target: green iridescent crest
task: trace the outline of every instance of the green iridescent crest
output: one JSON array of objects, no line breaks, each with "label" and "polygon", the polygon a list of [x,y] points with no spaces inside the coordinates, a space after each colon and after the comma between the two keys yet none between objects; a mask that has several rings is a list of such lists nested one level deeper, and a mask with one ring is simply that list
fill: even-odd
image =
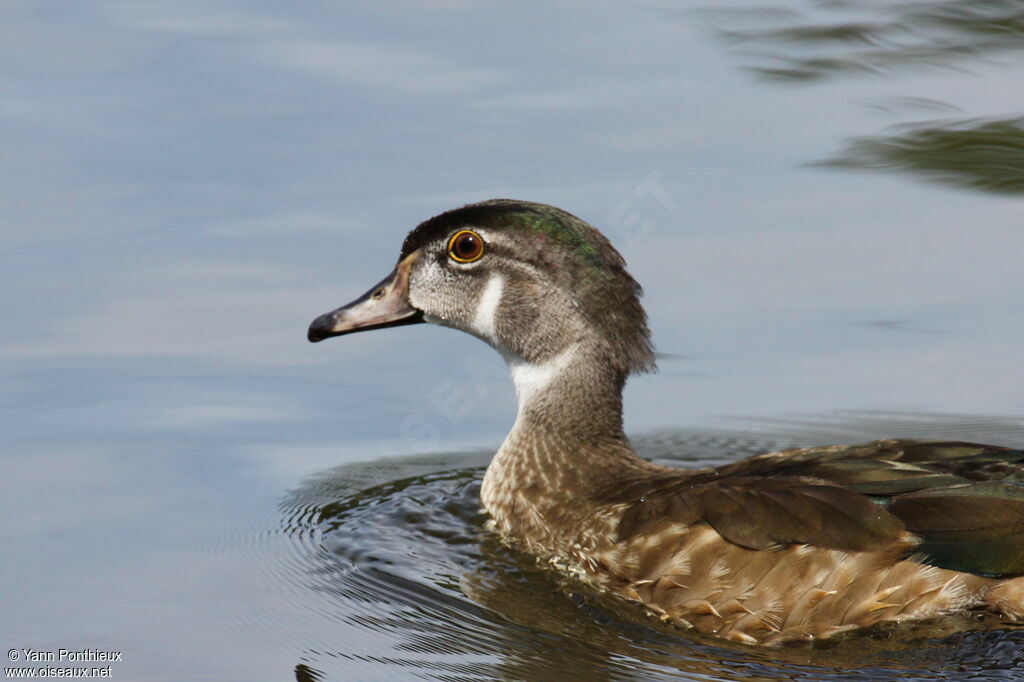
[{"label": "green iridescent crest", "polygon": [[605,265],[605,260],[596,246],[581,231],[573,229],[572,225],[547,214],[533,211],[522,211],[517,216],[518,220],[534,232],[550,239],[589,264],[597,267]]}]

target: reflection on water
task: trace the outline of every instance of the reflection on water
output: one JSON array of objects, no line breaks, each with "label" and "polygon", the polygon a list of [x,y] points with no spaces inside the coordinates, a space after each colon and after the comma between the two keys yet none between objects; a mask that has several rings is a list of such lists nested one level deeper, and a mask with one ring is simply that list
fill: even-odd
[{"label": "reflection on water", "polygon": [[847,148],[821,164],[850,169],[907,171],[925,178],[976,189],[1007,193],[1024,193],[1024,117],[1004,119],[937,120],[894,126],[887,134],[852,138],[847,144]]},{"label": "reflection on water", "polygon": [[892,320],[871,320],[864,322],[864,326],[881,330],[905,333],[930,334],[938,334],[947,333],[947,330],[928,328],[917,325],[913,320],[907,320],[894,319]]},{"label": "reflection on water", "polygon": [[[1003,679],[1024,667],[1024,628],[1004,624],[989,616],[958,616],[860,631],[807,648],[776,650],[738,646],[693,634],[647,617],[634,605],[599,594],[551,570],[537,567],[529,556],[506,548],[484,529],[478,500],[480,479],[489,453],[445,455],[343,467],[316,475],[282,501],[283,533],[296,540],[288,557],[276,557],[278,580],[294,581],[320,596],[315,600],[324,617],[374,636],[338,639],[327,649],[311,645],[296,663],[297,680],[333,679],[342,675],[385,676],[397,668],[412,677],[452,680],[519,679],[787,679],[796,676],[830,680],[926,676],[930,679],[958,679],[969,669],[976,679]],[[639,453],[665,464],[688,467],[713,465],[781,446],[862,440],[870,435],[962,437],[1013,444],[1024,442],[1024,423],[1018,419],[859,413],[738,424],[732,430],[665,432],[634,439]]]},{"label": "reflection on water", "polygon": [[[749,71],[766,80],[781,82],[814,82],[845,75],[858,74],[884,75],[910,68],[962,69],[982,60],[992,61],[1004,54],[1014,58],[1024,47],[1024,1],[1014,0],[861,3],[836,0],[815,5],[811,16],[795,11],[734,10],[709,12],[720,35],[747,54]],[[818,164],[845,169],[900,171],[966,188],[1006,193],[1024,192],[1024,119],[1016,115],[1007,117],[927,120],[897,125],[878,135],[851,137],[844,150]],[[924,98],[902,97],[889,100],[903,109],[956,109],[945,103]],[[872,109],[894,113],[888,105],[871,104]],[[736,27],[756,23],[754,28]]]},{"label": "reflection on water", "polygon": [[[852,74],[884,74],[894,70],[910,68],[955,68],[970,60],[990,59],[1024,50],[1024,4],[1018,0],[958,0],[905,2],[895,1],[866,3],[847,0],[832,0],[807,7],[813,14],[809,17],[805,12],[751,9],[710,12],[708,16],[718,19],[717,24],[720,35],[772,65],[751,65],[746,68],[758,76],[772,80],[811,81]],[[745,23],[765,24],[752,28],[737,28]]]}]

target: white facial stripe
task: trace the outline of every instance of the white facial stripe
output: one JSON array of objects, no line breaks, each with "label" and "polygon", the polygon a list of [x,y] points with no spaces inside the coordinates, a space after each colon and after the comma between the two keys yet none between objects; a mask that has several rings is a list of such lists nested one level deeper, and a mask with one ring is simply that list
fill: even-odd
[{"label": "white facial stripe", "polygon": [[557,378],[568,366],[576,351],[577,346],[573,345],[545,362],[537,364],[531,364],[519,358],[509,360],[510,373],[515,385],[520,410]]},{"label": "white facial stripe", "polygon": [[479,299],[473,322],[474,331],[485,339],[494,340],[496,335],[496,318],[504,287],[504,276],[498,272],[493,272],[488,280],[485,288]]}]

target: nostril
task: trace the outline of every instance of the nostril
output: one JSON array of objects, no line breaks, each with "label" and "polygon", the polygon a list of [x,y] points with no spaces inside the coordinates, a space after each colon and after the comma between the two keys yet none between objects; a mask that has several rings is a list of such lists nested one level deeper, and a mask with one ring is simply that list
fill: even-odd
[{"label": "nostril", "polygon": [[376,290],[372,293],[371,298],[376,300],[384,297],[385,291],[384,286]]}]

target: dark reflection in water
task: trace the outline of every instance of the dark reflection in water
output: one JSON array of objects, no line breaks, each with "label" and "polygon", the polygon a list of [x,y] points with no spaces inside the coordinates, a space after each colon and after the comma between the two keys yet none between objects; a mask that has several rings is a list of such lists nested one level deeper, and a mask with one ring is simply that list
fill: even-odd
[{"label": "dark reflection in water", "polygon": [[[969,0],[865,3],[835,0],[806,6],[809,13],[787,10],[740,9],[708,11],[716,33],[744,52],[750,63],[743,67],[762,79],[775,82],[808,83],[854,74],[886,75],[911,68],[958,70],[994,63],[1003,54],[1016,60],[1024,47],[1024,0]],[[880,134],[850,138],[841,152],[815,164],[846,169],[897,171],[970,189],[1007,193],[1024,193],[1024,117],[1013,115],[919,121],[893,126]],[[870,105],[874,109],[896,114],[898,109],[956,109],[935,100],[909,97],[893,99],[886,105]]]},{"label": "dark reflection in water", "polygon": [[[765,79],[791,81],[812,81],[850,74],[882,74],[895,69],[918,68],[954,68],[969,60],[980,60],[1021,51],[1024,47],[1024,4],[1018,0],[962,0],[931,2],[879,2],[875,3],[834,0],[813,5],[822,13],[809,17],[795,11],[748,9],[710,12],[719,34],[733,43],[749,49],[760,60],[771,64],[748,66],[751,72]],[[764,24],[756,27],[738,28],[753,23]]]},{"label": "dark reflection in water", "polygon": [[818,164],[851,169],[907,171],[928,179],[954,184],[969,188],[1008,193],[1024,193],[1024,117],[1004,119],[943,120],[904,124],[891,128],[889,134],[851,138],[844,151]]},{"label": "dark reflection in water", "polygon": [[931,328],[921,326],[912,320],[896,319],[886,319],[884,320],[871,320],[863,323],[864,326],[875,329],[900,333],[927,334],[945,334],[948,330]]},{"label": "dark reflection in water", "polygon": [[[295,663],[297,680],[353,679],[403,676],[447,680],[516,679],[574,680],[721,679],[962,679],[966,673],[979,680],[1015,679],[1024,673],[1024,628],[1015,628],[990,617],[951,617],[858,632],[808,648],[775,650],[734,645],[704,638],[648,618],[637,606],[596,594],[556,572],[537,567],[530,557],[506,548],[484,529],[478,501],[480,479],[490,452],[395,460],[338,468],[314,477],[282,502],[283,532],[293,540],[293,554],[279,558],[275,572],[318,595],[316,602],[326,620],[346,627],[352,635],[313,642]],[[879,435],[956,437],[1020,445],[1024,442],[1024,420],[907,414],[856,413],[794,420],[746,422],[730,430],[667,432],[634,439],[641,454],[664,463],[690,467],[717,464],[778,447],[827,442],[851,442]]]}]

